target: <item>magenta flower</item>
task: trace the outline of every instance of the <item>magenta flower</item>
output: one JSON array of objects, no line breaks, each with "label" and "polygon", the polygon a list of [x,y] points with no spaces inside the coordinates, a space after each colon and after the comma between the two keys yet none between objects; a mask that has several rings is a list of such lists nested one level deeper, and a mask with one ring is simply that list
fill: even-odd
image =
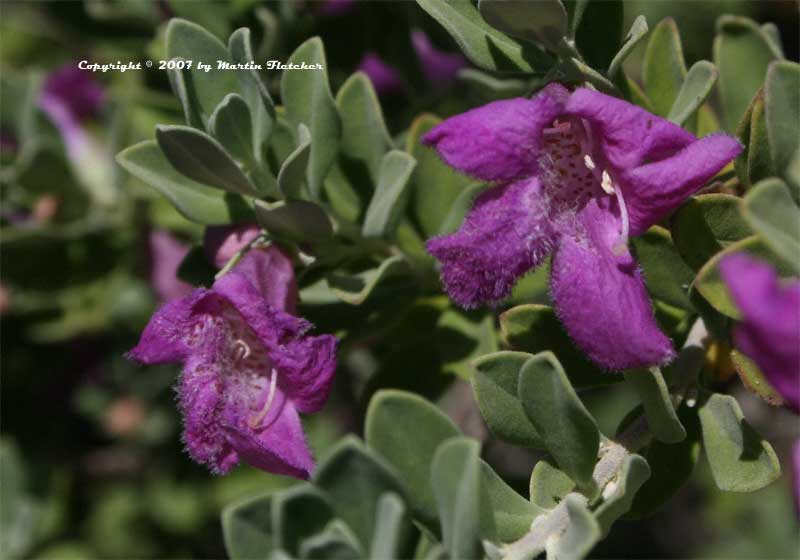
[{"label": "magenta flower", "polygon": [[206,257],[216,268],[221,269],[227,264],[234,255],[261,235],[261,230],[257,225],[249,224],[234,226],[208,226],[205,231],[203,247]]},{"label": "magenta flower", "polygon": [[183,370],[177,390],[184,419],[183,439],[191,458],[220,474],[227,473],[240,459],[265,471],[308,479],[313,468],[313,459],[305,438],[298,413],[319,412],[327,399],[335,369],[336,339],[331,335],[309,336],[312,324],[291,314],[294,310],[292,295],[297,292],[291,262],[279,249],[272,247],[266,250],[252,249],[232,271],[218,279],[211,289],[200,288],[183,298],[169,303],[155,313],[129,357],[145,364],[183,362]]},{"label": "magenta flower", "polygon": [[177,239],[168,232],[159,230],[151,232],[148,239],[148,245],[150,261],[150,283],[154,291],[163,303],[186,295],[194,289],[191,285],[180,280],[177,276],[178,269],[185,256],[189,251],[190,247]]},{"label": "magenta flower", "polygon": [[330,16],[338,16],[343,15],[349,12],[353,9],[355,0],[322,0],[322,2],[315,2],[314,5],[321,15]]},{"label": "magenta flower", "polygon": [[722,276],[742,316],[742,320],[734,330],[734,345],[757,364],[772,386],[784,397],[786,404],[796,412],[800,411],[800,280],[782,284],[774,270],[768,265],[755,260],[743,254],[734,254],[725,258],[720,264]]},{"label": "magenta flower", "polygon": [[371,81],[377,93],[381,95],[388,95],[400,93],[404,88],[403,78],[398,70],[385,62],[375,52],[368,52],[363,57],[356,70],[364,72]]},{"label": "magenta flower", "polygon": [[432,43],[427,35],[422,30],[412,30],[411,35],[412,46],[419,60],[426,78],[435,86],[441,88],[450,84],[456,77],[458,73],[467,63],[465,58],[459,53],[450,53],[439,50]]},{"label": "magenta flower", "polygon": [[494,102],[446,120],[422,138],[453,168],[497,185],[479,196],[458,232],[428,241],[427,248],[442,264],[442,280],[451,298],[466,308],[498,302],[508,296],[516,280],[552,254],[551,292],[556,311],[576,344],[599,365],[614,370],[661,364],[673,358],[673,346],[655,322],[641,272],[628,248],[628,236],[641,234],[683,202],[742,150],[737,140],[722,133],[699,139],[677,126],[625,101],[586,89],[570,92],[560,84],[551,84],[532,99],[519,98]]},{"label": "magenta flower", "polygon": [[52,73],[46,79],[39,98],[39,106],[48,115],[63,137],[68,149],[72,152],[77,152],[87,140],[83,127],[84,122],[98,113],[105,100],[105,93],[103,89],[93,78],[89,71],[79,69],[76,63],[71,62]]},{"label": "magenta flower", "polygon": [[66,148],[66,152],[76,174],[98,202],[105,204],[113,203],[116,195],[114,188],[114,168],[107,150],[90,135],[84,125],[89,118],[98,114],[105,101],[105,91],[93,78],[89,71],[79,69],[76,62],[72,62],[65,65],[48,76],[38,98],[38,104],[41,109],[50,119],[59,132]]}]

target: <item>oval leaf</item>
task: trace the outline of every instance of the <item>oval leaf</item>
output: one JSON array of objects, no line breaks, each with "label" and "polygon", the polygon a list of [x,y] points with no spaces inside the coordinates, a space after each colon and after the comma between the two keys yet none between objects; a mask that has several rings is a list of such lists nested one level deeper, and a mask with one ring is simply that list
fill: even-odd
[{"label": "oval leaf", "polygon": [[752,492],[760,489],[777,479],[780,475],[780,465],[772,446],[751,428],[744,419],[740,406],[731,395],[713,394],[700,406],[699,413],[703,444],[715,483],[721,490],[739,492]]},{"label": "oval leaf", "polygon": [[503,351],[481,357],[474,362],[475,371],[472,381],[476,400],[481,413],[489,428],[496,437],[515,445],[539,448],[543,447],[543,441],[536,429],[527,416],[517,395],[520,371],[531,355],[526,353]]},{"label": "oval leaf", "polygon": [[800,142],[797,123],[800,122],[800,65],[786,60],[770,64],[767,73],[765,87],[765,107],[767,132],[776,172],[788,181],[793,190],[793,196],[796,202],[800,204],[800,180],[790,171],[793,161],[797,161],[800,150]]},{"label": "oval leaf", "polygon": [[566,33],[567,23],[567,14],[560,0],[542,0],[534,3],[526,0],[479,0],[478,7],[481,15],[491,26],[508,35],[530,41],[538,42],[543,44],[552,50],[556,48]]},{"label": "oval leaf", "polygon": [[378,185],[367,209],[361,233],[366,237],[383,237],[391,235],[394,231],[404,209],[406,188],[417,161],[413,157],[399,150],[392,150],[383,157],[379,173]]},{"label": "oval leaf", "polygon": [[116,159],[121,166],[133,175],[162,193],[176,208],[180,213],[190,220],[198,223],[210,225],[221,225],[233,222],[250,212],[243,200],[236,195],[227,195],[222,191],[198,183],[177,172],[165,157],[155,141],[145,141],[129,147],[118,154]]},{"label": "oval leaf", "polygon": [[418,5],[447,30],[467,57],[478,66],[484,69],[496,71],[533,72],[544,73],[553,64],[548,56],[532,44],[521,43],[492,27],[482,18],[477,7],[468,0],[417,0]]},{"label": "oval leaf", "polygon": [[368,446],[378,452],[395,468],[406,487],[415,513],[431,526],[435,523],[437,512],[435,499],[429,483],[431,463],[438,446],[446,440],[459,435],[458,429],[444,413],[431,403],[412,393],[393,390],[385,390],[377,392],[370,402],[365,419],[365,439]]},{"label": "oval leaf", "polygon": [[763,83],[769,63],[783,55],[775,50],[764,31],[751,19],[738,16],[722,15],[717,22],[717,35],[714,40],[713,49],[713,60],[720,73],[719,89],[725,128],[730,131],[734,131],[751,100]]},{"label": "oval leaf", "polygon": [[786,186],[781,180],[775,178],[762,181],[753,187],[747,194],[742,202],[742,209],[743,215],[752,228],[778,256],[782,257],[788,264],[794,266],[796,271],[800,272],[800,210],[794,202],[789,191]]},{"label": "oval leaf", "polygon": [[687,73],[679,32],[674,19],[670,17],[660,21],[652,31],[647,47],[643,64],[643,77],[645,90],[651,102],[655,113],[666,117],[675,103],[679,93],[684,83]]},{"label": "oval leaf", "polygon": [[254,166],[253,135],[250,111],[247,104],[243,98],[237,94],[228,94],[222,101],[211,116],[209,122],[209,131],[233,157],[245,163],[250,166]]},{"label": "oval leaf", "polygon": [[474,440],[462,437],[455,437],[441,444],[434,455],[431,471],[431,483],[436,500],[442,529],[443,543],[451,558],[482,558],[479,536],[480,498],[480,444]]},{"label": "oval leaf", "polygon": [[672,403],[670,394],[663,376],[659,368],[655,367],[648,370],[630,370],[625,372],[625,381],[631,385],[641,401],[647,418],[647,423],[655,438],[665,443],[676,443],[682,441],[686,436],[686,432],[679,419]]},{"label": "oval leaf", "polygon": [[281,82],[281,95],[286,111],[286,115],[295,128],[301,123],[306,125],[311,133],[311,148],[307,174],[309,191],[313,201],[319,199],[324,179],[336,159],[341,135],[341,123],[328,81],[326,58],[321,40],[316,37],[308,40],[297,48],[286,63],[299,66],[320,65],[321,69],[304,70],[298,69],[284,71]]},{"label": "oval leaf", "polygon": [[194,180],[229,192],[257,197],[258,192],[247,177],[219,143],[207,134],[191,127],[172,125],[159,125],[156,129],[156,140],[170,163],[182,174]]},{"label": "oval leaf", "polygon": [[298,136],[299,142],[297,147],[286,159],[281,166],[277,181],[279,191],[284,197],[292,199],[297,199],[302,197],[304,183],[310,155],[311,143],[311,138],[309,129],[303,124],[298,125]]},{"label": "oval leaf", "polygon": [[578,397],[555,356],[549,352],[543,352],[530,358],[523,366],[520,372],[518,391],[518,396],[529,419],[540,435],[547,449],[564,472],[571,478],[583,486],[589,486],[599,450],[600,435],[595,421]]},{"label": "oval leaf", "polygon": [[196,61],[204,61],[213,65],[218,61],[233,63],[224,44],[216,37],[197,24],[178,18],[172,18],[168,24],[165,36],[166,54],[168,59],[180,58],[196,62],[183,74],[187,89],[195,93],[201,118],[205,124],[216,108],[227,94],[238,90],[238,82],[234,72],[218,71],[208,72],[198,69]]},{"label": "oval leaf", "polygon": [[342,440],[318,468],[314,475],[314,483],[327,494],[335,512],[355,533],[362,545],[367,549],[375,530],[375,512],[380,498],[387,492],[393,492],[400,496],[405,496],[403,488],[393,472],[377,456],[354,437],[350,436]]},{"label": "oval leaf", "polygon": [[224,543],[227,554],[233,560],[267,560],[274,545],[274,541],[271,531],[271,497],[266,495],[247,499],[228,506],[222,512],[221,518]]},{"label": "oval leaf", "polygon": [[676,124],[683,125],[688,122],[691,117],[707,99],[718,77],[718,71],[713,64],[705,60],[701,60],[692,65],[687,74],[668,113],[668,119]]}]

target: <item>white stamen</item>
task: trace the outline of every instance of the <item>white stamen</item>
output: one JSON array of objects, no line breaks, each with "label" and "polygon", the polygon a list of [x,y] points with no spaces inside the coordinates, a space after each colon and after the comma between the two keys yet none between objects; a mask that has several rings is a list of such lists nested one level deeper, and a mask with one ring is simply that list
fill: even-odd
[{"label": "white stamen", "polygon": [[611,480],[605,487],[602,492],[602,496],[604,500],[607,500],[614,495],[617,489],[617,483]]},{"label": "white stamen", "polygon": [[257,414],[249,419],[249,424],[251,428],[256,428],[261,423],[268,413],[271,407],[275,394],[276,390],[277,372],[273,367],[271,374],[271,377],[269,391],[265,404]]},{"label": "white stamen", "polygon": [[251,350],[248,344],[241,339],[237,339],[233,342],[234,352],[234,360],[238,362],[250,356]]},{"label": "white stamen", "polygon": [[622,194],[621,189],[615,189],[615,192],[619,207],[622,221],[622,229],[619,241],[614,245],[613,250],[614,254],[618,256],[623,254],[627,248],[629,231],[629,217],[624,199]]},{"label": "white stamen", "polygon": [[603,170],[602,174],[601,185],[602,189],[608,194],[615,194],[615,188],[610,176],[606,170]]},{"label": "white stamen", "polygon": [[588,170],[594,170],[596,166],[594,162],[591,157],[587,154],[585,154],[584,157],[584,163]]}]

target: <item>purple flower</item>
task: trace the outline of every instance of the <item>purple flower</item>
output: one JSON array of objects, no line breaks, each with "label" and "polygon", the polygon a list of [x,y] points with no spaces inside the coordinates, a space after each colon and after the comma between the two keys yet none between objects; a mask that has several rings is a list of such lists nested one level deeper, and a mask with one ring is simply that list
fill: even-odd
[{"label": "purple flower", "polygon": [[43,103],[57,103],[63,106],[71,117],[78,122],[82,122],[93,116],[97,115],[105,100],[105,92],[101,85],[96,82],[89,71],[78,68],[76,62],[70,62],[48,75],[41,94]]},{"label": "purple flower", "polygon": [[436,48],[425,33],[420,30],[412,30],[411,35],[411,44],[419,60],[426,78],[435,86],[441,88],[450,84],[456,77],[458,73],[467,63],[465,58],[460,53],[447,53]]},{"label": "purple flower", "polygon": [[720,264],[722,276],[743,318],[734,331],[734,345],[755,362],[775,389],[784,397],[786,404],[796,412],[800,411],[800,280],[782,284],[774,270],[767,264],[757,261],[743,254],[734,254],[725,258]]},{"label": "purple flower", "polygon": [[208,226],[205,231],[204,240],[204,251],[208,260],[218,269],[222,269],[236,253],[253,241],[261,234],[261,230],[258,226],[250,224],[235,226]]},{"label": "purple flower", "polygon": [[397,69],[386,63],[375,53],[369,52],[364,55],[358,67],[358,70],[364,72],[371,81],[377,93],[381,95],[388,95],[400,93],[404,88],[404,83],[401,75]]},{"label": "purple flower", "polygon": [[84,121],[98,113],[105,100],[104,90],[93,78],[89,71],[79,69],[74,61],[62,67],[48,76],[39,95],[38,105],[48,116],[58,130],[65,144],[67,155],[73,166],[74,171],[98,202],[105,204],[112,204],[116,195],[114,188],[114,170],[111,158],[106,149],[94,140],[84,127]]},{"label": "purple flower", "polygon": [[98,113],[105,99],[103,88],[93,78],[89,71],[79,69],[75,63],[68,63],[49,75],[45,82],[39,97],[39,106],[49,117],[62,135],[69,151],[74,153],[80,150],[82,145],[88,142],[88,138],[83,128],[84,121]]},{"label": "purple flower", "polygon": [[335,369],[336,339],[331,335],[309,336],[310,323],[289,313],[290,294],[297,290],[290,260],[277,248],[251,249],[232,271],[218,279],[211,289],[196,289],[184,298],[168,303],[155,313],[129,357],[145,364],[183,362],[183,370],[177,391],[184,420],[183,440],[191,457],[220,475],[226,473],[241,459],[262,470],[307,479],[313,468],[313,458],[306,442],[298,413],[319,412],[327,399]]},{"label": "purple flower", "polygon": [[683,202],[742,150],[736,139],[719,133],[700,139],[677,126],[625,101],[586,89],[570,92],[560,84],[551,84],[532,99],[519,98],[494,102],[446,120],[422,138],[453,168],[497,185],[479,196],[458,232],[428,241],[428,250],[442,262],[442,280],[451,298],[466,308],[498,302],[508,296],[516,281],[552,253],[551,293],[556,311],[576,344],[601,366],[616,370],[660,364],[673,358],[672,342],[657,327],[639,267],[628,249],[628,236],[641,234]]},{"label": "purple flower", "polygon": [[355,0],[324,0],[321,2],[317,2],[313,5],[317,8],[319,14],[326,16],[338,16],[343,15],[349,12],[353,9]]},{"label": "purple flower", "polygon": [[148,243],[150,262],[150,283],[156,294],[163,303],[186,295],[194,289],[191,285],[178,279],[177,272],[180,265],[190,248],[166,231],[154,231],[149,234]]}]

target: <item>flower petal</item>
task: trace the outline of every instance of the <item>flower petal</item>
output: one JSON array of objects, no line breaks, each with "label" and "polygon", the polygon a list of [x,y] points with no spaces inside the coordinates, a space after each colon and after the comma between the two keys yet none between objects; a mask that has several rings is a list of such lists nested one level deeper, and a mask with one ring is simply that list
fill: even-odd
[{"label": "flower petal", "polygon": [[157,230],[150,233],[148,240],[148,246],[150,255],[150,282],[153,289],[161,301],[169,301],[186,295],[192,291],[192,286],[177,277],[177,272],[180,265],[190,248],[166,231]]},{"label": "flower petal", "polygon": [[168,303],[159,308],[153,315],[144,330],[136,347],[128,352],[128,357],[144,364],[156,364],[180,361],[186,357],[189,350],[187,343],[187,337],[191,335],[191,328],[195,315],[195,306],[211,295],[211,291],[204,289],[196,289],[185,297]]},{"label": "flower petal", "polygon": [[415,28],[411,33],[411,43],[427,79],[436,87],[445,87],[454,81],[459,71],[468,64],[466,60],[460,53],[453,53],[442,51],[435,47],[425,32]]},{"label": "flower petal", "polygon": [[220,331],[208,328],[205,333],[207,340],[200,346],[200,350],[189,357],[185,365],[178,388],[178,394],[184,422],[183,440],[190,455],[196,462],[207,465],[215,474],[226,474],[238,461],[238,455],[225,438],[219,422],[222,399],[218,383],[221,373],[220,362],[216,357],[216,346],[222,344]]},{"label": "flower petal", "polygon": [[267,428],[257,431],[238,425],[229,425],[225,427],[226,437],[228,441],[242,459],[254,467],[273,473],[308,479],[314,466],[314,461],[307,443],[297,411],[291,402],[286,400],[274,420]]},{"label": "flower petal", "polygon": [[728,163],[737,157],[743,148],[738,140],[725,134],[714,134],[695,141],[672,156],[657,162],[644,165],[621,174],[623,190],[629,214],[632,235],[638,235],[646,230],[684,202],[687,198],[699,189]]},{"label": "flower petal", "polygon": [[214,283],[213,290],[227,297],[241,311],[259,303],[263,300],[276,309],[294,313],[298,298],[298,292],[291,260],[283,251],[273,245],[266,249],[251,249],[234,268]]},{"label": "flower petal", "polygon": [[453,234],[433,239],[427,242],[427,250],[440,261],[442,266],[441,277],[446,290],[452,299],[468,309],[484,303],[495,303],[508,296],[517,279],[539,264],[551,250],[556,234],[548,216],[548,209],[543,201],[541,184],[536,177],[526,180],[491,188],[478,197],[460,229]]},{"label": "flower petal", "polygon": [[599,365],[612,370],[618,370],[656,365],[670,360],[674,354],[670,340],[661,332],[655,320],[639,267],[627,249],[618,257],[611,250],[619,239],[619,219],[611,210],[612,198],[601,200],[592,200],[582,210],[579,218],[583,228],[574,234],[562,236],[553,258],[551,276],[551,291],[557,313],[577,346]]},{"label": "flower petal", "polygon": [[404,84],[402,76],[398,70],[384,61],[375,53],[369,52],[364,55],[357,69],[367,75],[376,91],[379,95],[388,95],[400,93],[404,88]]},{"label": "flower petal", "polygon": [[284,390],[300,412],[311,413],[319,411],[327,400],[336,368],[336,359],[337,339],[331,335],[303,336],[273,349],[269,354],[270,358],[279,371]]},{"label": "flower petal", "polygon": [[542,131],[561,113],[566,90],[558,84],[551,84],[532,99],[518,98],[493,102],[447,119],[423,136],[423,143],[436,149],[447,164],[469,175],[488,181],[505,181],[518,179],[535,174],[540,150],[542,145]]},{"label": "flower petal", "polygon": [[626,169],[640,165],[646,160],[655,161],[668,156],[686,146],[695,140],[695,136],[678,126],[639,107],[617,98],[584,88],[578,88],[571,94],[565,108],[565,112],[591,121],[604,156],[616,169]]},{"label": "flower petal", "polygon": [[237,252],[257,238],[261,234],[261,230],[257,225],[249,224],[234,226],[207,226],[204,235],[203,248],[207,259],[218,269],[222,269]]},{"label": "flower petal", "polygon": [[770,266],[741,254],[735,254],[725,258],[720,265],[722,276],[742,314],[742,321],[734,331],[734,342],[739,349],[756,362],[769,381],[795,411],[800,409],[800,282],[796,281],[786,286],[782,286],[776,273]]}]

